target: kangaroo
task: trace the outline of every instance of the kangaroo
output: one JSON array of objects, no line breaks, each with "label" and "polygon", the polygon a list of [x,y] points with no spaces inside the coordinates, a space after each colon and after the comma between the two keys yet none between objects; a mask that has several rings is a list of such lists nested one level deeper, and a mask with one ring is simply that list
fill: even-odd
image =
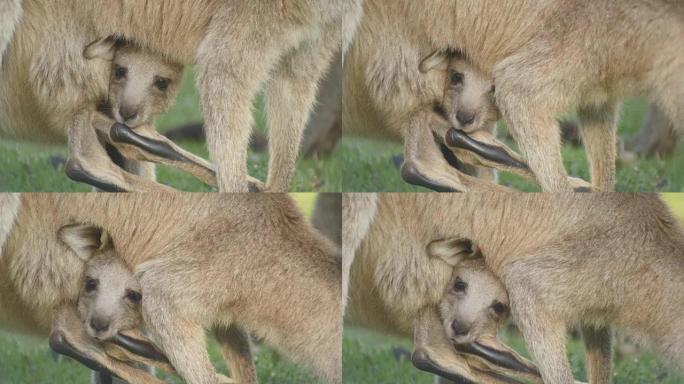
[{"label": "kangaroo", "polygon": [[[105,119],[97,119],[96,128],[99,141],[104,141],[108,151],[120,154],[124,170],[155,180],[153,162],[175,167],[192,174],[209,185],[216,187],[216,175],[213,165],[201,158],[181,148],[154,129],[154,118],[169,110],[176,97],[184,66],[145,50],[133,43],[110,37],[93,42],[86,47],[83,55],[90,60],[104,60],[111,63],[111,72],[107,95],[97,104],[97,109]],[[74,151],[73,157],[67,164],[67,174],[77,179],[82,179],[87,182],[112,185],[112,189],[126,189],[117,183],[107,171],[107,166],[111,164],[107,159],[89,158],[90,150],[86,149],[81,151]],[[72,140],[87,148],[97,145],[84,138]],[[260,182],[250,178],[250,184],[253,189],[263,188]],[[73,134],[87,136],[88,131],[78,131]],[[139,170],[146,165],[150,170]]]},{"label": "kangaroo", "polygon": [[[379,219],[382,208],[374,194],[344,194],[343,199],[343,290],[350,293],[347,304],[347,322],[401,336],[414,338],[415,346],[412,361],[419,368],[453,380],[467,379],[485,383],[504,383],[509,375],[539,382],[539,376],[536,367],[497,340],[497,330],[508,311],[508,297],[499,280],[486,268],[480,253],[467,238],[445,242],[436,238],[423,242],[410,235],[401,239],[393,238],[394,243],[377,246],[390,227],[384,227]],[[488,356],[491,361],[481,359],[481,355]]]},{"label": "kangaroo", "polygon": [[[282,353],[311,369],[315,375],[330,383],[341,383],[341,284],[340,261],[335,247],[307,223],[291,198],[283,194],[261,195],[161,194],[157,195],[53,194],[22,195],[18,209],[14,200],[7,200],[15,212],[5,240],[0,266],[0,326],[16,330],[44,334],[51,330],[51,317],[45,315],[64,302],[77,297],[83,272],[82,258],[103,247],[105,237],[116,245],[116,253],[134,272],[140,285],[142,297],[141,311],[145,328],[180,376],[189,383],[218,383],[220,379],[209,361],[205,341],[205,328],[216,335],[235,381],[253,383],[257,381],[247,330],[251,331]],[[105,367],[111,365],[97,353],[94,360]],[[71,339],[57,334],[55,339],[69,343]],[[251,250],[245,253],[246,243]]]},{"label": "kangaroo", "polygon": [[[578,108],[583,138],[591,165],[592,187],[599,192],[613,190],[617,147],[616,125],[619,102],[629,96],[646,95],[659,105],[673,122],[684,120],[681,102],[684,88],[684,57],[679,42],[684,40],[684,6],[677,0],[630,0],[626,1],[552,0],[541,3],[533,0],[481,1],[476,2],[441,0],[431,2],[427,7],[421,2],[409,1],[365,0],[364,5],[364,21],[376,34],[358,34],[354,46],[368,50],[368,55],[383,55],[385,51],[374,49],[375,45],[389,47],[424,47],[431,50],[459,50],[483,73],[495,80],[495,99],[507,124],[544,191],[570,191],[572,184],[563,165],[560,151],[561,145],[556,118],[572,108]],[[383,28],[382,24],[398,20],[411,20],[390,30]],[[390,75],[395,68],[374,68]]]},{"label": "kangaroo", "polygon": [[[344,62],[343,95],[343,126],[346,132],[403,141],[405,160],[400,173],[406,182],[439,191],[510,191],[492,182],[496,175],[488,170],[478,169],[478,175],[486,179],[473,178],[460,171],[460,163],[466,163],[481,167],[502,169],[536,181],[534,175],[522,158],[495,137],[495,121],[499,117],[495,101],[494,82],[490,73],[482,70],[466,56],[453,49],[438,48],[420,41],[422,35],[414,36],[414,23],[395,23],[398,19],[390,14],[402,5],[379,1],[366,1],[364,17]],[[589,186],[586,182],[571,177],[570,184],[577,188]],[[464,128],[467,132],[452,139],[448,133],[458,134],[462,130],[451,130],[452,127]],[[400,39],[400,44],[393,43],[394,39]],[[451,154],[447,159],[443,153]]]},{"label": "kangaroo", "polygon": [[[302,134],[315,98],[317,85],[337,51],[346,49],[361,17],[361,0],[297,0],[276,4],[269,0],[250,1],[234,0],[227,1],[165,0],[149,3],[130,1],[115,3],[104,0],[77,4],[69,0],[39,0],[23,3],[23,13],[10,46],[12,54],[6,56],[13,79],[9,89],[22,95],[22,100],[9,102],[15,129],[22,129],[42,117],[42,110],[21,105],[33,100],[32,92],[42,98],[46,94],[54,96],[55,86],[64,88],[69,97],[98,98],[100,89],[81,86],[88,78],[101,76],[101,70],[91,66],[80,57],[84,46],[98,39],[116,36],[135,42],[147,50],[184,65],[194,64],[206,126],[207,143],[212,161],[217,164],[217,185],[221,192],[248,192],[247,151],[252,122],[252,102],[263,84],[265,89],[270,142],[269,176],[266,183],[270,191],[287,191],[291,178]],[[88,126],[90,119],[72,117],[66,126]],[[140,180],[125,180],[124,187],[139,181],[142,190],[160,190]],[[55,33],[59,33],[61,44],[51,45]],[[65,83],[53,84],[54,78]],[[47,96],[48,105],[55,99]]]},{"label": "kangaroo", "polygon": [[[511,312],[537,364],[544,383],[572,383],[573,379],[565,349],[566,330],[573,325],[581,325],[587,353],[588,378],[591,383],[610,383],[612,378],[611,326],[635,336],[642,344],[649,345],[684,372],[683,321],[681,288],[684,284],[684,231],[657,195],[641,194],[547,195],[474,194],[462,195],[419,195],[381,194],[376,201],[377,211],[363,247],[368,250],[380,250],[389,255],[406,255],[420,250],[406,251],[407,243],[424,244],[437,240],[446,244],[467,238],[480,249],[488,268],[503,284],[509,295]],[[413,265],[395,261],[389,267],[402,271]],[[354,289],[353,277],[350,286]]]}]

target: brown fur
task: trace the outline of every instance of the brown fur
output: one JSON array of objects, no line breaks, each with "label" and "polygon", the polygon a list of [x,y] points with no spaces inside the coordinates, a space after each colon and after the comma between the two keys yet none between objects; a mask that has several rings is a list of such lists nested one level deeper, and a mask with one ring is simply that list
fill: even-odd
[{"label": "brown fur", "polygon": [[[138,190],[153,189],[155,176],[153,164],[136,161],[145,158],[129,159],[123,167],[134,174],[123,172],[110,159],[101,143],[110,143],[109,130],[121,104],[135,105],[139,115],[135,120],[125,122],[144,132],[152,131],[151,137],[159,136],[151,127],[156,116],[168,110],[174,100],[183,67],[155,55],[145,52],[131,44],[119,44],[113,39],[102,39],[77,47],[68,46],[59,58],[68,62],[52,62],[52,46],[40,46],[30,50],[18,49],[29,37],[40,33],[34,31],[35,25],[31,24],[35,4],[31,3],[27,8],[13,43],[14,48],[2,73],[3,80],[0,84],[0,107],[4,120],[0,125],[5,135],[17,138],[48,141],[67,141],[70,152],[69,166],[77,164],[94,176],[128,190],[135,190],[130,184],[138,185]],[[127,66],[128,77],[115,81],[111,66]],[[170,80],[168,89],[164,91],[155,88],[153,82],[159,76]],[[67,65],[73,74],[61,73],[52,66]],[[32,60],[35,65],[28,68],[21,63]],[[98,113],[96,109],[102,110],[104,114]]]},{"label": "brown fur", "polygon": [[141,296],[139,284],[132,272],[117,255],[110,254],[102,254],[94,257],[86,263],[84,277],[78,300],[78,311],[87,331],[90,336],[100,340],[107,340],[120,331],[137,328],[142,322],[139,305]]},{"label": "brown fur", "polygon": [[[506,191],[507,189],[468,176],[453,167],[444,158],[436,143],[444,144],[446,133],[452,127],[466,129],[474,139],[501,149],[515,159],[521,158],[495,137],[496,120],[499,115],[493,97],[491,75],[469,62],[468,58],[446,48],[434,48],[413,35],[413,23],[396,23],[397,18],[378,1],[366,1],[364,5],[365,14],[351,48],[345,59],[343,86],[343,127],[346,132],[387,139],[402,140],[404,144],[405,163],[402,168],[402,177],[410,169],[439,186],[438,190],[461,191]],[[529,170],[506,166],[486,160],[467,151],[453,148],[452,152],[461,161],[481,167],[504,169],[534,180],[534,176]],[[466,108],[476,119],[466,126],[458,122],[457,114]],[[496,178],[495,173],[488,169],[478,168],[477,175],[492,182]],[[464,75],[464,83],[456,85],[451,83],[450,76],[453,71]],[[570,179],[573,186],[586,186],[581,180]],[[392,36],[392,43],[387,42],[388,36]],[[386,4],[390,9],[397,6]]]},{"label": "brown fur", "polygon": [[[502,280],[509,294],[513,315],[538,365],[545,382],[572,383],[572,376],[565,353],[566,327],[576,324],[582,325],[588,352],[589,382],[611,382],[611,326],[630,332],[684,370],[684,354],[681,330],[683,322],[681,287],[684,283],[684,233],[665,205],[654,195],[609,194],[593,195],[507,195],[481,194],[455,195],[417,195],[381,194],[369,240],[364,246],[368,251],[380,250],[387,255],[411,254],[420,251],[419,246],[435,239],[468,238],[479,246],[491,271]],[[402,258],[378,265],[375,270],[393,270],[405,275],[432,268],[429,264],[400,262]],[[415,290],[406,291],[393,279],[385,283],[389,292],[400,292],[405,306],[421,297]],[[449,273],[449,268],[433,269],[433,281],[445,281]],[[377,324],[377,318],[367,320]]]},{"label": "brown fur", "polygon": [[[0,261],[0,285],[3,325],[30,332],[46,333],[50,328],[50,318],[44,315],[62,302],[78,296],[79,278],[83,271],[82,262],[57,239],[56,234],[64,225],[80,223],[102,227],[111,235],[118,254],[134,270],[142,288],[142,311],[146,326],[182,377],[189,383],[215,383],[216,376],[206,353],[204,329],[224,329],[222,340],[242,355],[242,364],[252,364],[243,329],[251,331],[294,360],[312,368],[317,375],[333,384],[341,382],[341,364],[340,263],[334,247],[307,224],[292,200],[285,195],[106,195],[53,195],[24,195]],[[233,369],[234,379],[253,381],[255,376],[245,378],[234,376],[240,369]]]},{"label": "brown fur", "polygon": [[2,64],[5,51],[10,42],[14,32],[14,30],[21,16],[21,0],[0,0],[0,65]]},{"label": "brown fur", "polygon": [[[287,191],[297,153],[301,135],[315,97],[316,85],[336,51],[347,46],[361,13],[360,1],[333,0],[257,1],[229,1],[167,0],[150,3],[127,0],[116,2],[101,0],[79,4],[66,0],[61,1],[45,0],[25,4],[21,24],[39,31],[14,40],[15,56],[30,58],[17,59],[18,65],[34,71],[33,83],[50,91],[61,86],[77,88],[66,96],[98,94],[101,89],[92,89],[88,77],[93,75],[78,56],[78,48],[96,39],[113,35],[121,36],[181,64],[196,64],[198,84],[207,127],[208,148],[213,160],[217,165],[219,190],[226,192],[247,192],[247,147],[252,120],[251,105],[261,85],[266,84],[266,106],[270,130],[271,154],[267,187],[274,191]],[[65,36],[66,46],[46,46],[54,35]],[[18,126],[32,122],[32,117],[23,115],[10,124]],[[30,53],[34,50],[44,51],[39,57]]]},{"label": "brown fur", "polygon": [[[380,36],[404,36],[407,23],[398,23],[393,19],[372,10],[374,3],[365,1],[364,6],[365,13],[349,52],[345,57],[344,66],[342,122],[344,132],[378,138],[402,141],[404,145],[405,167],[412,165],[422,174],[437,184],[453,190],[466,191],[473,186],[486,190],[488,185],[463,174],[450,166],[443,157],[434,141],[433,134],[443,138],[449,127],[448,121],[435,113],[434,107],[448,104],[445,93],[446,67],[423,74],[418,70],[422,61],[433,52],[409,40],[389,43]],[[493,124],[483,128],[492,133]],[[494,174],[486,174],[487,178],[494,179]]]},{"label": "brown fur", "polygon": [[[466,354],[457,353],[453,344],[486,343],[495,349],[510,353],[521,361],[525,361],[496,339],[497,329],[507,310],[508,298],[501,284],[486,268],[477,251],[461,246],[461,242],[419,241],[413,236],[405,233],[403,239],[392,238],[393,244],[384,244],[382,239],[389,235],[380,211],[375,214],[376,196],[372,194],[345,194],[343,201],[343,289],[349,291],[346,321],[388,333],[415,339],[414,363],[417,356],[423,355],[435,362],[446,372],[483,383],[502,383],[500,374],[520,375],[520,372],[508,371],[499,366],[482,362]],[[461,292],[453,289],[456,279],[465,281],[472,289]],[[498,314],[492,309],[498,303],[502,304],[504,311]],[[401,221],[397,216],[389,220]],[[534,381],[534,377],[525,376]]]},{"label": "brown fur", "polygon": [[[445,0],[432,1],[427,8],[422,2],[409,1],[366,0],[365,17],[394,21],[395,29],[390,32],[381,30],[367,41],[357,43],[360,47],[369,42],[370,54],[378,54],[373,44],[405,48],[414,47],[425,49],[457,49],[465,54],[483,73],[493,77],[496,83],[496,100],[508,125],[545,191],[567,191],[571,186],[561,160],[559,135],[555,118],[573,107],[579,107],[583,128],[583,137],[591,163],[592,183],[597,190],[612,190],[614,182],[614,162],[616,155],[615,118],[617,101],[634,94],[649,94],[674,122],[684,120],[681,101],[684,97],[684,57],[679,43],[684,39],[684,8],[678,0],[630,0],[626,1],[560,0],[455,1]],[[396,68],[382,68],[385,74],[399,73]],[[351,76],[361,76],[369,70],[351,71]],[[396,20],[411,20],[398,24]]]}]

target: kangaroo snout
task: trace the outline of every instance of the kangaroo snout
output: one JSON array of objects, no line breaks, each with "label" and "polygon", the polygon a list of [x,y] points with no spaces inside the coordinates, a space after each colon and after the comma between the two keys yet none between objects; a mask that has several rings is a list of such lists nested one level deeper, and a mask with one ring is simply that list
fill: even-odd
[{"label": "kangaroo snout", "polygon": [[459,110],[456,115],[458,122],[465,126],[471,125],[475,120],[476,113],[475,115],[475,113],[471,111],[467,111]]},{"label": "kangaroo snout", "polygon": [[123,122],[129,122],[133,120],[137,117],[139,113],[139,109],[137,107],[124,104],[124,105],[120,106],[119,110],[119,114]]},{"label": "kangaroo snout", "polygon": [[96,335],[98,335],[105,332],[109,330],[110,326],[110,320],[102,317],[97,317],[97,316],[90,319],[89,323],[89,327],[93,330]]},{"label": "kangaroo snout", "polygon": [[463,337],[467,336],[470,330],[469,327],[464,324],[460,323],[458,320],[454,320],[451,324],[451,328],[455,337]]}]

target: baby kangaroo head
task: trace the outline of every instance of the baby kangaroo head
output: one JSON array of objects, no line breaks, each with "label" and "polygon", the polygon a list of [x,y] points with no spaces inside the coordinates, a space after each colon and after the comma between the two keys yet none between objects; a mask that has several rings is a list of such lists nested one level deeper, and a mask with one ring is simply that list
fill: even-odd
[{"label": "baby kangaroo head", "polygon": [[509,311],[508,295],[502,284],[487,268],[482,258],[464,261],[454,268],[452,279],[440,303],[440,310],[447,334],[452,341],[457,344],[462,344],[474,341],[482,335],[496,335],[499,328]]},{"label": "baby kangaroo head", "polygon": [[129,41],[119,40],[110,37],[93,42],[86,49],[85,54],[88,59],[97,58],[111,61],[111,73],[108,98],[107,109],[111,109],[111,117],[118,122],[134,128],[144,124],[150,124],[156,116],[167,111],[174,102],[182,76],[183,65],[167,60],[162,56],[146,50]]},{"label": "baby kangaroo head", "polygon": [[97,255],[87,262],[83,281],[78,300],[78,313],[89,335],[100,340],[106,340],[112,338],[120,331],[138,327],[142,321],[140,307],[142,296],[139,284],[130,268],[112,251]]},{"label": "baby kangaroo head", "polygon": [[434,70],[443,71],[445,75],[444,96],[438,109],[454,128],[467,132],[471,132],[487,127],[499,119],[499,111],[495,103],[494,95],[495,87],[492,79],[484,75],[459,52],[437,50],[422,60],[420,66],[420,71],[424,73]]},{"label": "baby kangaroo head", "polygon": [[83,278],[80,284],[78,300],[78,310],[79,316],[88,334],[93,337],[102,340],[110,339],[120,331],[138,327],[142,320],[140,311],[141,295],[141,289],[137,280],[132,272],[116,252],[109,234],[100,227],[87,224],[70,224],[59,229],[58,238],[83,262],[84,270]]},{"label": "baby kangaroo head", "polygon": [[447,336],[455,344],[466,344],[474,342],[484,337],[495,338],[499,328],[509,311],[509,304],[508,295],[502,283],[489,271],[479,250],[467,240],[455,240],[431,242],[429,249],[430,255],[441,258],[453,267],[452,277],[439,304],[440,313]]}]

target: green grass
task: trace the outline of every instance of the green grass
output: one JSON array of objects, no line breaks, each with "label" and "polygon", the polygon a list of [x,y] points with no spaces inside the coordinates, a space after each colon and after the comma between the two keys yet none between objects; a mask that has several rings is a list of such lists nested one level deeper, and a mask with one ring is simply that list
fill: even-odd
[{"label": "green grass", "polygon": [[[405,340],[381,335],[373,332],[352,327],[346,327],[343,342],[343,365],[344,383],[411,384],[432,384],[433,375],[418,370],[410,363],[410,355],[403,354],[396,358],[395,351],[399,348],[410,353],[412,349],[412,342]],[[648,383],[673,384],[680,384],[684,382],[684,378],[674,370],[647,353],[615,360],[613,384],[644,384]],[[584,359],[584,349],[581,341],[569,338],[567,346],[569,359],[576,379],[586,381],[586,367]],[[529,357],[522,340],[516,333],[508,330],[501,334],[502,340],[523,355]]]},{"label": "green grass", "polygon": [[[37,340],[23,337],[19,338],[0,333],[0,384],[90,384],[90,370],[71,359],[65,357],[55,358],[47,346],[47,340]],[[268,348],[260,346],[255,358],[260,383],[277,384],[289,384],[312,383],[317,382],[303,369],[287,361]],[[228,370],[215,342],[210,338],[209,343],[209,350],[212,361],[220,373],[228,374]],[[183,383],[176,377],[169,376],[159,371],[158,376],[169,383],[176,384]]]},{"label": "green grass", "polygon": [[[373,191],[419,192],[429,190],[409,185],[402,180],[392,158],[403,153],[403,147],[400,143],[381,142],[376,140],[353,137],[345,137],[337,151],[336,157],[340,158],[344,171],[342,184],[344,192]],[[674,157],[662,160],[641,158],[636,165],[618,166],[616,190],[621,191],[659,191],[680,192],[684,190],[684,145],[680,145]],[[621,137],[633,134],[640,128],[648,106],[644,101],[633,100],[626,103],[623,109],[619,130]],[[589,180],[590,176],[584,149],[565,145],[562,150],[565,165],[569,174]],[[501,172],[500,183],[524,191],[539,191],[538,186],[514,175]],[[505,133],[505,127],[501,127],[500,134]],[[515,148],[514,142],[506,142]]]},{"label": "green grass", "polygon": [[[322,192],[341,191],[427,191],[422,188],[410,186],[401,179],[392,158],[403,153],[401,144],[346,136],[332,155],[325,159],[299,159],[290,190],[303,192],[314,191]],[[3,140],[0,144],[0,191],[44,191],[49,192],[90,191],[89,187],[72,181],[65,177],[62,163],[57,160],[66,158],[66,147]],[[664,160],[652,159],[640,159],[637,164],[618,167],[617,191],[662,191],[677,192],[684,191],[684,144],[673,157]],[[170,112],[158,119],[157,126],[161,132],[184,123],[202,120],[192,71],[187,72],[176,104]],[[207,186],[187,174],[168,167],[158,167],[158,181],[185,191],[211,191]],[[621,136],[632,134],[638,130],[648,106],[644,101],[635,100],[625,104],[620,125]],[[565,165],[571,175],[589,179],[586,156],[583,149],[566,145],[563,150]],[[252,176],[265,180],[267,174],[268,154],[249,151],[248,168]],[[503,173],[499,176],[501,183],[525,191],[539,191],[537,186],[514,175]],[[204,142],[185,141],[178,144],[202,157],[209,158]],[[254,112],[256,127],[263,131],[266,124],[261,97],[255,101]]]},{"label": "green grass", "polygon": [[[0,384],[21,384],[30,383],[34,384],[49,383],[61,384],[74,383],[90,383],[90,371],[78,363],[68,358],[55,359],[47,346],[47,340],[27,337],[18,337],[5,333],[0,332]],[[290,383],[295,384],[316,382],[304,369],[289,362],[265,346],[260,346],[256,355],[257,372],[261,383]],[[317,193],[293,193],[292,196],[307,217],[311,216]],[[221,373],[228,374],[226,365],[220,354],[217,345],[213,339],[209,337],[209,351],[213,363]],[[167,376],[161,371],[158,375],[171,383],[182,383],[177,378]]]},{"label": "green grass", "polygon": [[[63,163],[55,161],[59,158],[63,159],[67,156],[66,146],[44,145],[31,143],[2,140],[0,146],[0,191],[63,192],[89,191],[90,187],[69,180],[64,174]],[[298,160],[290,190],[303,192],[318,191],[341,191],[341,166],[339,156],[321,160],[303,159]],[[201,114],[198,97],[194,84],[193,72],[187,71],[177,100],[172,110],[157,120],[157,127],[162,132],[179,125],[190,122],[201,121]],[[167,167],[158,167],[158,181],[185,191],[211,191],[206,185],[181,171]],[[248,160],[248,170],[251,175],[265,181],[267,175],[268,155],[251,151]],[[208,159],[208,152],[203,142],[187,141],[178,143],[183,147],[200,156]],[[266,121],[263,111],[263,102],[259,97],[255,103],[254,114],[256,127],[261,130],[265,130]]]},{"label": "green grass", "polygon": [[[346,326],[343,338],[343,365],[344,383],[409,384],[431,384],[433,376],[415,369],[411,363],[409,355],[401,355],[400,358],[395,357],[395,349],[400,348],[412,352],[412,341],[381,334],[351,326]],[[649,353],[642,351],[636,355],[614,359],[614,384],[680,384],[684,383],[684,376]],[[584,350],[581,340],[569,338],[567,344],[568,356],[576,379],[586,381],[586,370]],[[517,332],[506,326],[500,336],[502,341],[523,355],[529,358],[524,342]],[[684,194],[669,193],[661,196],[684,225]]]}]

